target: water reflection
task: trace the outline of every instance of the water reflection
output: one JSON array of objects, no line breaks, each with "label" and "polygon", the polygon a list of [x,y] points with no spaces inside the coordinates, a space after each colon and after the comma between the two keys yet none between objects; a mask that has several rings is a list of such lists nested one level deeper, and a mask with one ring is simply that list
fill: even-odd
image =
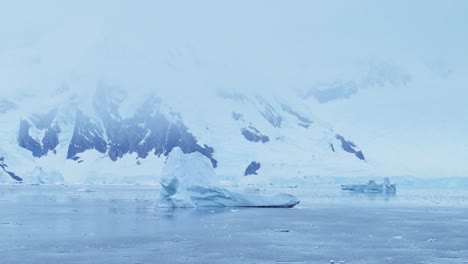
[{"label": "water reflection", "polygon": [[156,214],[163,220],[177,220],[187,218],[199,217],[203,217],[228,213],[232,212],[239,209],[231,207],[208,207],[186,208],[161,208],[155,207]]},{"label": "water reflection", "polygon": [[348,199],[365,199],[369,201],[390,201],[396,197],[396,193],[376,193],[368,192],[370,193],[362,192],[358,192],[342,191],[341,194],[341,198]]}]

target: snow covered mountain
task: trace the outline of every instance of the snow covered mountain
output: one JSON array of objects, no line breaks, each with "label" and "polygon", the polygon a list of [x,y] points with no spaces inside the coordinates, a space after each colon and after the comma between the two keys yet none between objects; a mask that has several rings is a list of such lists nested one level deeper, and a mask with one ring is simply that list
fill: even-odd
[{"label": "snow covered mountain", "polygon": [[310,1],[250,1],[230,3],[215,1],[146,1],[136,4],[132,1],[80,1],[43,1],[11,1],[0,10],[0,108],[0,182],[16,182],[20,177],[24,182],[109,183],[156,183],[167,155],[175,145],[187,152],[199,152],[208,157],[226,182],[301,184],[316,176],[348,177],[353,176],[465,177],[468,173],[468,113],[466,105],[468,76],[467,29],[461,21],[466,17],[466,5],[447,5],[442,2],[421,13],[421,3],[406,4],[404,11],[392,2],[384,5],[368,1],[369,11],[352,2]]},{"label": "snow covered mountain", "polygon": [[157,91],[124,89],[100,82],[96,87],[94,94],[83,95],[65,86],[50,93],[35,93],[2,99],[0,104],[2,125],[0,129],[0,182],[54,183],[127,183],[157,184],[164,161],[174,147],[180,147],[184,153],[199,152],[208,158],[222,179],[227,183],[233,184],[254,182],[266,184],[276,182],[287,183],[295,178],[304,181],[307,177],[333,175],[367,175],[372,172],[364,154],[353,142],[313,115],[313,111],[308,106],[308,102],[295,93],[281,96],[218,91],[197,96],[159,95]]}]

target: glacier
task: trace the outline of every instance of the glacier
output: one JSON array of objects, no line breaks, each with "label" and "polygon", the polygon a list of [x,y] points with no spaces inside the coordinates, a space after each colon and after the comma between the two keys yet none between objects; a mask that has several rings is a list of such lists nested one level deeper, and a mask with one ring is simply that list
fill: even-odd
[{"label": "glacier", "polygon": [[156,206],[161,207],[177,208],[198,207],[265,207],[288,208],[293,207],[299,203],[298,198],[290,194],[281,193],[270,195],[249,194],[231,191],[225,188],[221,187],[217,179],[214,168],[212,167],[209,159],[197,152],[185,155],[179,147],[173,149],[168,158],[162,172],[160,196]]}]

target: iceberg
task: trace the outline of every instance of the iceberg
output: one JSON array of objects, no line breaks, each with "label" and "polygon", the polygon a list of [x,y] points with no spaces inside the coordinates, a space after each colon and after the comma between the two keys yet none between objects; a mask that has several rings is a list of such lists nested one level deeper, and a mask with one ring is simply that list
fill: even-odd
[{"label": "iceberg", "polygon": [[188,154],[184,154],[181,149],[177,147],[172,150],[163,169],[160,182],[161,187],[160,196],[157,202],[157,207],[176,208],[199,207],[260,207],[283,208],[289,208],[293,207],[299,203],[298,198],[290,194],[282,193],[269,195],[251,194],[237,192],[229,190],[220,186],[214,169],[210,160],[198,152]]},{"label": "iceberg", "polygon": [[349,191],[361,193],[376,193],[391,194],[395,194],[396,192],[396,186],[395,184],[391,184],[389,178],[385,176],[383,183],[381,184],[377,184],[374,180],[370,180],[367,184],[363,185],[341,185],[341,189],[347,191]]}]

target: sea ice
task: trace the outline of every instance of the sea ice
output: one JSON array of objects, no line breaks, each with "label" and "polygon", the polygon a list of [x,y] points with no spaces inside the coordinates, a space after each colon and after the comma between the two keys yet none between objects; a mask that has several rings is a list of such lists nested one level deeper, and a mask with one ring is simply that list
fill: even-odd
[{"label": "sea ice", "polygon": [[271,207],[288,208],[293,207],[300,202],[294,195],[282,193],[270,195],[248,194],[230,191],[225,188],[220,187],[210,160],[201,154],[197,152],[189,154],[184,154],[180,148],[174,148],[170,154],[162,172],[160,197],[157,203],[157,207],[168,207],[172,208],[183,207]]}]

